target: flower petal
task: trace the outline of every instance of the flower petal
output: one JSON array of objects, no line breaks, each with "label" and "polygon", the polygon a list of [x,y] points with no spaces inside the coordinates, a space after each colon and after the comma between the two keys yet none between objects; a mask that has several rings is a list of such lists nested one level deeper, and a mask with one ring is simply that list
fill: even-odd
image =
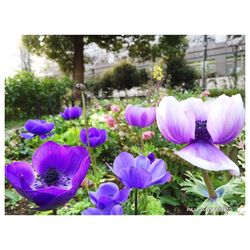
[{"label": "flower petal", "polygon": [[104,209],[106,208],[107,210],[108,206],[112,206],[114,205],[113,198],[109,196],[105,195],[101,195],[99,198],[97,203],[96,206],[99,209]]},{"label": "flower petal", "polygon": [[60,112],[60,114],[64,120],[68,120],[68,118],[65,113]]},{"label": "flower petal", "polygon": [[125,110],[125,119],[129,125],[134,126],[141,127],[145,127],[150,126],[155,122],[156,116],[156,111],[155,107],[151,107],[147,108],[136,106],[128,105]]},{"label": "flower petal", "polygon": [[89,208],[85,210],[82,212],[82,215],[103,215],[101,211],[102,210],[100,210],[96,208]]},{"label": "flower petal", "polygon": [[165,170],[167,169],[165,162],[164,161],[160,159],[156,159],[150,166],[148,170],[148,172],[152,175],[152,179],[150,184],[149,185],[163,184],[168,181],[168,183],[171,179],[171,174]]},{"label": "flower petal", "polygon": [[100,195],[105,195],[113,197],[114,196],[119,192],[119,188],[118,187],[115,183],[109,182],[105,183],[104,183],[100,185],[98,189],[98,193],[100,193]]},{"label": "flower petal", "polygon": [[123,210],[122,206],[118,205],[116,205],[111,209],[110,214],[111,215],[123,215]]},{"label": "flower petal", "polygon": [[138,156],[135,158],[135,162],[136,168],[143,168],[147,170],[150,166],[150,161],[148,157],[146,156]]},{"label": "flower petal", "polygon": [[10,164],[6,166],[5,171],[6,176],[10,183],[16,188],[22,188],[21,179],[22,179],[28,184],[26,185],[30,185],[35,181],[35,177],[34,170],[31,165],[27,162],[23,162],[19,161],[21,162],[15,162]]},{"label": "flower petal", "polygon": [[195,120],[197,121],[198,120],[202,121],[207,120],[207,117],[204,104],[202,100],[203,99],[197,98],[192,97],[187,99],[186,99],[180,102],[181,105],[184,110],[189,110],[193,112],[195,116]]},{"label": "flower petal", "polygon": [[122,152],[114,159],[113,169],[115,173],[118,177],[120,176],[120,172],[123,168],[134,167],[135,167],[135,161],[134,157],[130,154],[126,152]]},{"label": "flower petal", "polygon": [[130,188],[145,188],[147,184],[151,182],[151,177],[150,173],[145,170],[144,168],[129,167],[127,168],[122,168],[120,171],[121,179],[125,186],[129,187]]},{"label": "flower petal", "polygon": [[129,125],[133,126],[137,126],[139,123],[139,113],[140,115],[138,108],[139,107],[133,106],[129,104],[126,108],[125,111],[125,119]]},{"label": "flower petal", "polygon": [[[59,206],[64,204],[54,202],[54,199],[55,201],[57,197],[61,197],[68,192],[67,191],[66,189],[65,189],[53,186],[54,187],[47,187],[40,189],[34,190],[25,190],[25,192],[28,197],[28,199],[35,203],[35,204],[40,207],[36,208],[36,210],[50,210],[55,208]],[[53,202],[53,206],[48,206],[48,204],[52,204]]]},{"label": "flower petal", "polygon": [[147,157],[149,158],[151,164],[153,161],[154,163],[155,157],[154,153],[149,153]]},{"label": "flower petal", "polygon": [[54,124],[52,123],[47,123],[46,121],[42,120],[28,120],[25,124],[25,126],[26,130],[33,134],[37,135],[41,135],[49,132],[54,128]]},{"label": "flower petal", "polygon": [[72,183],[73,187],[77,189],[80,186],[84,179],[88,171],[90,164],[90,156],[86,156],[88,157],[85,157],[81,163],[81,164],[78,170],[74,175],[72,181]]},{"label": "flower petal", "polygon": [[238,94],[231,97],[224,95],[217,98],[217,99],[210,103],[210,107],[208,115],[207,123],[207,127],[208,131],[212,138],[214,144],[224,144],[232,142],[239,134],[244,126],[245,118],[245,113],[243,103],[241,96]]},{"label": "flower petal", "polygon": [[60,172],[62,173],[68,168],[70,161],[70,159],[68,151],[62,146],[54,142],[50,141],[47,142],[43,144],[37,149],[32,158],[32,163],[36,171],[39,175],[46,173],[47,169],[50,168],[54,168]]},{"label": "flower petal", "polygon": [[106,140],[107,136],[107,133],[105,129],[100,129],[99,132],[99,145],[103,144]]},{"label": "flower petal", "polygon": [[100,196],[97,192],[90,191],[89,193],[90,201],[94,204],[92,205],[96,205],[98,202],[98,200]]},{"label": "flower petal", "polygon": [[172,142],[177,144],[188,143],[195,138],[195,117],[193,112],[189,112],[184,110],[179,103],[174,97],[170,96],[168,97],[164,97],[156,111],[157,121],[158,127],[160,131],[163,135],[165,137]]},{"label": "flower petal", "polygon": [[22,137],[29,140],[30,139],[32,139],[36,136],[34,134],[30,133],[21,133],[21,137]]},{"label": "flower petal", "polygon": [[126,201],[127,200],[130,193],[130,189],[126,188],[124,188],[120,190],[114,198],[114,200],[118,203],[122,203]]},{"label": "flower petal", "polygon": [[69,176],[73,176],[78,170],[81,164],[85,157],[89,157],[88,150],[80,146],[67,147],[63,146],[65,147],[69,154],[70,161],[67,168],[65,169],[64,174]]},{"label": "flower petal", "polygon": [[53,131],[52,133],[44,134],[38,136],[42,139],[40,140],[43,140],[54,135]]},{"label": "flower petal", "polygon": [[82,113],[82,109],[80,107],[76,106],[75,106],[71,108],[70,109],[69,113],[70,119],[76,119],[80,117]]},{"label": "flower petal", "polygon": [[175,153],[179,156],[185,160],[198,167],[203,169],[215,171],[229,170],[232,174],[237,176],[241,173],[239,171],[239,167],[232,161],[221,151],[218,148],[211,144],[203,141],[197,141],[195,142],[190,144],[179,151]]}]

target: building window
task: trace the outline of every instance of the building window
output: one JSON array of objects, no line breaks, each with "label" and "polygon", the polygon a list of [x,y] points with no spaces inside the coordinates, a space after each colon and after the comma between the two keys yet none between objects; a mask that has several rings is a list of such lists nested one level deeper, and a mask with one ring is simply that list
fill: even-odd
[{"label": "building window", "polygon": [[[216,64],[215,59],[208,59],[206,63],[206,69],[207,77],[215,77],[216,75]],[[198,73],[200,76],[200,77],[202,76],[203,66],[203,62],[201,61],[197,61],[195,62],[190,62],[189,64],[196,69]]]},{"label": "building window", "polygon": [[[241,55],[237,57],[237,72],[238,74],[242,74],[245,73],[245,60],[244,55]],[[233,73],[234,67],[234,57],[227,57],[226,60],[226,69],[227,75],[231,75]]]}]

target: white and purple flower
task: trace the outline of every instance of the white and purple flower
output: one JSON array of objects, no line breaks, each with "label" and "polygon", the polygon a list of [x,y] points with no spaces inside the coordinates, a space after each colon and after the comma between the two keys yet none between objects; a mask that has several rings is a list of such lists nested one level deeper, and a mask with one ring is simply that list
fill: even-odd
[{"label": "white and purple flower", "polygon": [[156,108],[154,107],[150,107],[146,108],[137,106],[129,105],[126,107],[125,114],[125,118],[128,124],[131,126],[141,127],[142,128],[150,126],[155,122],[156,118]]},{"label": "white and purple flower", "polygon": [[189,98],[183,101],[178,102],[175,98],[171,96],[163,98],[158,107],[156,113],[158,127],[163,136],[170,141],[176,144],[188,144],[186,147],[175,153],[182,158],[194,165],[202,169],[216,171],[229,170],[231,174],[238,176],[240,173],[238,166],[232,161],[215,145],[218,144],[227,144],[232,142],[240,133],[244,126],[245,118],[245,114],[243,102],[241,96],[238,94],[231,97],[224,95],[222,95],[212,101],[203,102],[202,99],[194,98]]}]

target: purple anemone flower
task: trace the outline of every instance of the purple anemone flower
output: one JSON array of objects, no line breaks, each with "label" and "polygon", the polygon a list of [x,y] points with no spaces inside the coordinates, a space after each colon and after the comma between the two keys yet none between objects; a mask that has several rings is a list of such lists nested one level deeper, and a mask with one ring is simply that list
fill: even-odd
[{"label": "purple anemone flower", "polygon": [[66,108],[65,109],[63,113],[62,112],[60,113],[62,117],[66,120],[78,119],[81,116],[82,112],[82,108],[77,106],[75,106]]},{"label": "purple anemone flower", "polygon": [[82,212],[82,215],[123,215],[123,209],[121,205],[117,205],[113,206],[111,210],[110,209],[109,213],[104,213],[103,210],[95,208],[89,208]]},{"label": "purple anemone flower", "polygon": [[[104,215],[110,215],[115,213],[113,212],[121,211],[122,213],[122,209],[119,205],[118,208],[117,206],[126,201],[128,198],[130,191],[128,188],[124,188],[120,190],[116,184],[111,182],[106,182],[108,183],[101,184],[96,192],[89,192],[90,199],[92,203],[97,207],[95,208],[90,208],[84,211],[83,213],[84,215],[88,214],[92,214],[96,212],[101,214]],[[114,210],[114,206],[116,206],[116,207]]]},{"label": "purple anemone flower", "polygon": [[125,113],[125,118],[128,124],[132,126],[140,127],[142,128],[150,126],[155,122],[156,118],[156,108],[154,107],[145,108],[137,106],[128,105],[126,108]]},{"label": "purple anemone flower", "polygon": [[[106,140],[107,134],[105,129],[99,129],[92,127],[93,128],[89,128],[88,131],[89,144],[91,148],[94,148],[98,146],[103,144]],[[80,138],[83,144],[85,144],[87,147],[88,145],[87,137],[86,132],[86,128],[82,129],[80,134]]]},{"label": "purple anemone flower", "polygon": [[121,180],[126,187],[131,188],[137,188],[141,189],[149,187],[153,185],[162,185],[171,180],[171,176],[170,172],[166,171],[167,167],[164,161],[160,159],[155,159],[152,163],[147,156],[138,156],[135,158],[130,154],[126,152],[121,152],[115,159],[112,170],[117,177]]},{"label": "purple anemone flower", "polygon": [[85,148],[79,146],[67,147],[62,146],[52,141],[48,141],[40,146],[33,155],[32,160],[32,165],[27,162],[15,162],[7,165],[5,171],[6,177],[15,189],[23,196],[34,203],[38,206],[37,210],[51,210],[63,205],[69,201],[76,194],[77,190],[84,179],[88,170],[90,163],[90,158],[88,152]]},{"label": "purple anemone flower", "polygon": [[245,116],[243,102],[241,96],[238,94],[231,97],[224,95],[222,95],[212,101],[208,101],[204,102],[200,99],[196,98],[191,98],[178,102],[173,96],[164,97],[157,109],[157,122],[160,132],[170,141],[177,144],[189,144],[181,150],[175,153],[182,158],[194,165],[203,169],[216,171],[229,170],[232,175],[239,175],[239,167],[232,161],[216,146],[213,144],[224,144],[231,143],[239,134],[244,126]]},{"label": "purple anemone flower", "polygon": [[54,134],[52,133],[48,133],[54,128],[54,124],[53,123],[49,123],[44,120],[31,120],[31,119],[27,121],[24,126],[25,128],[29,133],[21,133],[21,136],[26,139],[31,139],[36,136],[38,135],[42,139],[44,139]]}]

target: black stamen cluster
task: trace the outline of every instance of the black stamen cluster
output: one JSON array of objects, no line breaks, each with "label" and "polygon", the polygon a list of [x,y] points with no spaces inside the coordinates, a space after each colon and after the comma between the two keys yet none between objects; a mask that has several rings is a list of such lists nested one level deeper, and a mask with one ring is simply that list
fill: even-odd
[{"label": "black stamen cluster", "polygon": [[59,173],[53,168],[49,168],[44,177],[44,179],[47,185],[51,185],[56,182],[59,178]]},{"label": "black stamen cluster", "polygon": [[207,122],[206,120],[202,121],[198,120],[199,121],[196,121],[195,135],[195,139],[198,140],[203,140],[207,141],[211,140],[211,137],[207,129]]}]

